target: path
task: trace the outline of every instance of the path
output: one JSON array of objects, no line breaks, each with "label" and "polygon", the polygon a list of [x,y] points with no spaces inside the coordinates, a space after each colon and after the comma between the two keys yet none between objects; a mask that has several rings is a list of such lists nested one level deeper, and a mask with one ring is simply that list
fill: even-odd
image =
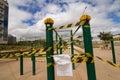
[{"label": "path", "polygon": [[[46,71],[47,73],[46,66],[46,59],[44,58],[37,58],[36,63],[36,74],[34,77],[32,74],[31,65],[32,67],[31,60],[30,58],[25,58],[24,61],[24,75],[22,76],[19,75],[19,61],[17,61],[13,59],[4,59],[6,60],[0,59],[0,80],[47,80],[47,78]],[[103,62],[96,58],[95,59],[95,64],[97,80],[120,80],[120,75],[119,77],[120,71],[120,69],[118,69],[108,64]],[[76,63],[76,68],[77,69],[73,70],[73,75],[74,73],[73,77],[61,77],[55,76],[56,79],[54,80],[87,80],[87,76],[86,65],[85,63]],[[100,48],[96,48],[95,47],[94,52],[95,55],[108,60],[112,61],[112,59],[111,54],[112,54],[111,50],[101,50]],[[120,46],[116,46],[115,48],[117,59],[117,64],[120,64]],[[63,53],[70,53],[70,50],[68,50]],[[74,48],[76,48],[82,51],[83,50],[77,47]],[[77,53],[76,51],[75,53]]]}]

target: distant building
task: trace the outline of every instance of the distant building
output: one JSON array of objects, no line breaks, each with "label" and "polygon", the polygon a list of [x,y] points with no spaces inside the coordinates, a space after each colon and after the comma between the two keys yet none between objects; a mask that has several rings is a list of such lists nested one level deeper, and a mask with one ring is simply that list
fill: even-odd
[{"label": "distant building", "polygon": [[13,36],[9,34],[8,37],[8,44],[15,44],[16,42],[16,37]]},{"label": "distant building", "polygon": [[9,8],[7,0],[0,0],[0,43],[7,43],[8,39],[8,14]]}]

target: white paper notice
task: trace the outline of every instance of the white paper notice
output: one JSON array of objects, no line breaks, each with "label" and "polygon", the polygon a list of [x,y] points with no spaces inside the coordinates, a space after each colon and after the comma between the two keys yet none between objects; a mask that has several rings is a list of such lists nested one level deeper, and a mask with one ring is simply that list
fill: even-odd
[{"label": "white paper notice", "polygon": [[54,60],[56,64],[57,76],[72,76],[73,75],[72,70],[72,64],[70,56],[66,54],[61,54],[59,55],[54,55]]}]

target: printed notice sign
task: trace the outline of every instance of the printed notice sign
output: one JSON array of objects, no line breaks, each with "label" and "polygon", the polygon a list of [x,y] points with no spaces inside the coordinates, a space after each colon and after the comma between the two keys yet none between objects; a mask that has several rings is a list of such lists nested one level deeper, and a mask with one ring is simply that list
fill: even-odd
[{"label": "printed notice sign", "polygon": [[57,76],[72,76],[73,75],[72,70],[72,65],[70,56],[66,54],[61,54],[59,55],[54,55],[54,60],[56,64]]}]

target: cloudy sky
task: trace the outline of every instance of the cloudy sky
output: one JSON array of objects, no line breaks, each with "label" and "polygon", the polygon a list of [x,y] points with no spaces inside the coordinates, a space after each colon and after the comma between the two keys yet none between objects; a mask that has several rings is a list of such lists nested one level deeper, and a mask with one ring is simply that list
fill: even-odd
[{"label": "cloudy sky", "polygon": [[[87,6],[87,8],[85,12],[85,14],[89,14],[91,17],[91,22],[90,20],[92,36],[95,36],[99,34],[99,32],[111,32],[114,34],[119,33],[120,31],[120,0],[8,0],[9,6],[9,34],[11,34],[17,37],[17,40],[20,40],[20,38],[23,40],[27,40],[27,38],[38,39],[36,38],[41,38],[45,37],[45,28],[44,21],[47,17],[51,17],[54,21],[54,27],[70,23],[74,22],[78,22],[80,17],[82,14],[86,6]],[[81,34],[81,30],[79,30],[76,35],[77,35]],[[63,33],[65,34],[65,35],[69,35],[69,33],[68,31]],[[60,31],[59,34],[63,35],[64,36]],[[75,28],[71,28],[74,30],[75,30]]]}]

